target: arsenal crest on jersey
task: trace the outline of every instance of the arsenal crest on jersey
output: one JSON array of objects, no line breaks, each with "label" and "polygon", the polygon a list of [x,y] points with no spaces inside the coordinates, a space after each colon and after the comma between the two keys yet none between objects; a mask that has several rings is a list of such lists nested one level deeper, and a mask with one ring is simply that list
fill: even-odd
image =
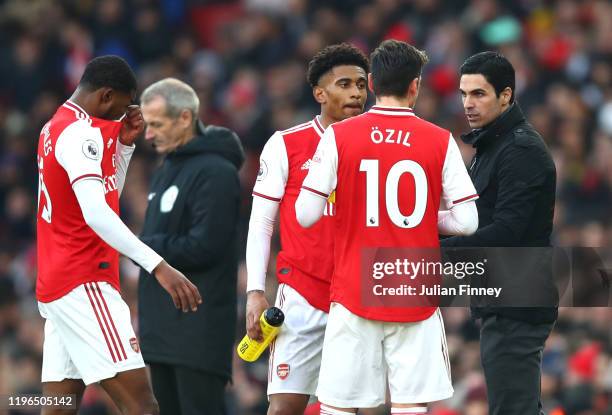
[{"label": "arsenal crest on jersey", "polygon": [[277,373],[278,377],[282,380],[285,380],[288,376],[290,372],[290,365],[285,363],[277,365]]},{"label": "arsenal crest on jersey", "polygon": [[138,353],[140,352],[139,345],[138,341],[136,337],[132,337],[129,341],[131,346],[134,351],[134,352]]}]

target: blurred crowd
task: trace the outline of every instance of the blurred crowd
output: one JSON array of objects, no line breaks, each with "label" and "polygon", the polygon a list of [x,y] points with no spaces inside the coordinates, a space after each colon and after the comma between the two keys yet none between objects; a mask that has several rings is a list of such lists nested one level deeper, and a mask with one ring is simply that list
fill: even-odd
[{"label": "blurred crowd", "polygon": [[[612,239],[612,2],[601,0],[522,0],[509,2],[490,0],[121,0],[0,0],[0,245],[0,394],[39,393],[43,327],[33,294],[36,277],[35,219],[38,182],[35,155],[40,128],[74,89],[87,62],[96,55],[120,54],[135,68],[141,89],[162,77],[173,76],[189,82],[200,96],[202,121],[229,127],[238,133],[247,151],[247,161],[241,172],[243,198],[241,231],[244,251],[252,187],[261,149],[272,132],[309,120],[319,111],[305,80],[306,63],[323,46],[345,40],[369,53],[383,39],[396,37],[427,51],[429,59],[415,113],[452,131],[455,137],[467,131],[458,90],[458,68],[466,57],[481,50],[500,50],[516,66],[516,95],[527,117],[548,143],[557,166],[558,180],[554,243],[561,246],[609,247]],[[556,415],[612,414],[612,308],[562,308],[557,326],[547,343],[543,361],[542,395],[545,412]],[[479,362],[478,329],[465,308],[444,309],[456,396],[433,406],[432,415],[486,415],[486,390]],[[226,395],[233,415],[265,414],[267,361],[263,358],[253,365],[235,361],[234,380]],[[121,202],[123,220],[137,233],[143,222],[149,176],[159,160],[142,140],[132,160]],[[136,324],[136,267],[126,260],[122,264],[123,293]],[[116,413],[103,392],[89,387],[83,406],[82,414]],[[237,338],[243,336],[246,272],[242,263],[239,278],[239,312],[241,316]],[[466,163],[473,150],[459,142]],[[275,283],[269,280],[272,295]]]}]

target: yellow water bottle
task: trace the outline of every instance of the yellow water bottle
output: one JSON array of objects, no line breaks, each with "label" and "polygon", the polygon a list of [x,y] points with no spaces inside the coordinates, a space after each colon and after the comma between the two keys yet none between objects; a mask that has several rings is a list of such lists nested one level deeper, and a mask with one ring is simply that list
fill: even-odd
[{"label": "yellow water bottle", "polygon": [[280,326],[284,323],[284,313],[278,307],[270,307],[263,312],[259,319],[263,337],[261,342],[251,339],[246,334],[237,347],[237,354],[244,360],[250,362],[256,361],[270,343],[276,336],[280,330]]}]

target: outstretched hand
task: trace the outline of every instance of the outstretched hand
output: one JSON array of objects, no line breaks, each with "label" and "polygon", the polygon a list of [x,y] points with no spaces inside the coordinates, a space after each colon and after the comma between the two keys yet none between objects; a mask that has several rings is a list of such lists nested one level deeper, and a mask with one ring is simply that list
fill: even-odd
[{"label": "outstretched hand", "polygon": [[153,271],[155,277],[163,288],[170,294],[176,308],[180,309],[184,312],[193,311],[197,311],[197,307],[202,303],[202,299],[197,287],[190,281],[179,271],[168,264],[163,260]]}]

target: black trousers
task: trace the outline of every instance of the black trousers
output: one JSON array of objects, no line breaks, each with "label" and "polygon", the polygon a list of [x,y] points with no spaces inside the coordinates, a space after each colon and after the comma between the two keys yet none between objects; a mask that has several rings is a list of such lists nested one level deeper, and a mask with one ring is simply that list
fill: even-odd
[{"label": "black trousers", "polygon": [[151,374],[153,390],[160,407],[160,415],[226,415],[225,394],[226,379],[220,376],[182,366],[157,363],[150,363]]},{"label": "black trousers", "polygon": [[532,324],[495,315],[483,317],[480,341],[481,359],[486,381],[489,405],[489,415],[543,415],[540,397],[541,363],[544,344],[555,323]]}]

